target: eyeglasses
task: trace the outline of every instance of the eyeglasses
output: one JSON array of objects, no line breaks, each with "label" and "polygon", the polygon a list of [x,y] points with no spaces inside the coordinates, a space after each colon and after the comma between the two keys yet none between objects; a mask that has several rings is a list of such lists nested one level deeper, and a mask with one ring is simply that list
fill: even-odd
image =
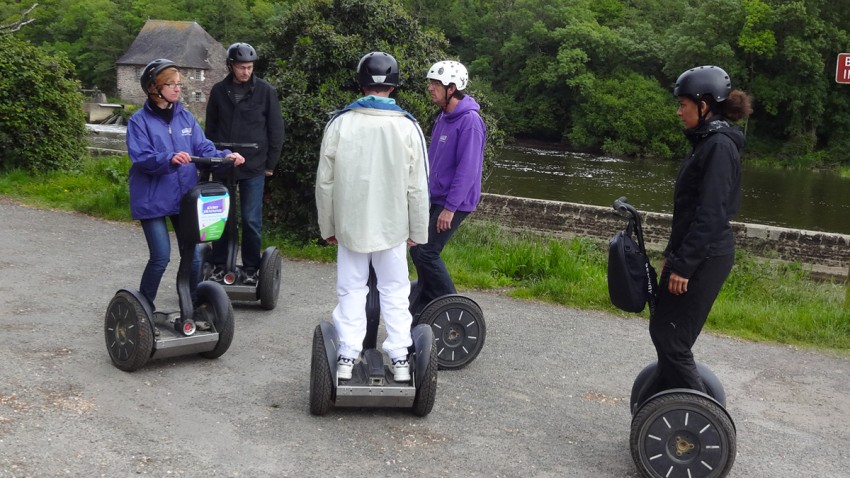
[{"label": "eyeglasses", "polygon": [[182,88],[184,85],[181,83],[167,83],[163,84],[164,87],[168,87],[172,89]]}]

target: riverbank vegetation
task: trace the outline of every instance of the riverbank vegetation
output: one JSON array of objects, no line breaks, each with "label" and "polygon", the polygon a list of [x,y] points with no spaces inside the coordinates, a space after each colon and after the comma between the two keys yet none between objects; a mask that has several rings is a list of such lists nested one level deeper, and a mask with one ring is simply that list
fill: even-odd
[{"label": "riverbank vegetation", "polygon": [[[459,288],[495,291],[525,300],[540,300],[577,308],[603,311],[628,317],[609,304],[606,279],[607,253],[604,244],[581,238],[565,240],[534,234],[509,231],[496,224],[471,220],[464,223],[444,252],[444,258]],[[714,307],[706,327],[713,332],[745,339],[832,350],[845,355],[850,348],[850,312],[844,308],[844,285],[840,283],[815,281],[802,265],[767,262],[740,252],[732,273]],[[129,164],[129,158],[116,156],[107,158],[86,158],[78,170],[34,176],[18,170],[0,174],[0,194],[32,206],[83,212],[92,216],[122,221],[130,221],[126,181]],[[335,260],[335,248],[319,244],[316,240],[308,242],[288,239],[292,234],[267,228],[264,239],[265,245],[276,245],[289,259],[331,262]],[[648,318],[647,310],[641,316]]]},{"label": "riverbank vegetation", "polygon": [[[676,78],[685,69],[702,64],[718,64],[730,73],[734,86],[755,96],[755,112],[745,125],[749,144],[744,158],[790,168],[833,169],[850,166],[850,86],[835,84],[837,54],[850,44],[850,9],[826,0],[640,0],[234,0],[222,3],[179,0],[158,4],[120,0],[42,0],[19,29],[0,30],[0,35],[12,38],[4,54],[14,60],[6,77],[18,80],[0,93],[0,121],[10,112],[50,114],[53,97],[43,72],[69,63],[77,68],[61,68],[63,79],[74,75],[84,87],[116,92],[115,64],[148,18],[196,21],[223,45],[238,41],[252,42],[260,54],[256,72],[277,88],[288,131],[284,157],[276,174],[268,181],[269,222],[282,229],[302,232],[303,242],[316,236],[314,194],[315,160],[329,112],[342,107],[360,95],[353,86],[358,58],[370,50],[386,50],[399,58],[403,74],[397,100],[417,118],[426,134],[439,110],[428,98],[425,71],[432,61],[456,57],[470,68],[471,82],[467,91],[480,103],[488,131],[485,171],[502,140],[553,141],[567,148],[618,157],[672,159],[688,150],[671,92]],[[57,139],[59,121],[49,128],[39,119],[23,123],[19,133],[0,132],[0,145],[8,138],[13,157],[34,158],[19,166],[40,172],[53,168],[73,171],[74,165],[55,164],[65,140],[79,148],[83,119],[72,116],[62,123],[71,133]],[[0,6],[0,25],[16,21],[30,6],[8,2]],[[33,46],[45,51],[44,61],[28,61]],[[78,99],[61,103],[65,109],[78,107]],[[44,90],[42,96],[29,94],[35,85]],[[58,154],[34,154],[41,147]],[[0,169],[10,168],[11,162],[3,161]]]},{"label": "riverbank vegetation", "polygon": [[[233,0],[226,2],[174,1],[160,4],[125,0],[41,0],[15,36],[72,61],[83,87],[116,92],[115,61],[125,52],[147,19],[195,21],[224,46],[237,41],[251,42],[261,52],[257,72],[277,85],[283,99],[294,93],[299,101],[313,95],[336,100],[343,72],[351,72],[362,54],[371,49],[386,49],[399,56],[403,71],[415,71],[404,85],[410,101],[427,103],[422,66],[443,54],[459,59],[470,68],[473,91],[491,99],[488,108],[509,136],[564,143],[571,147],[607,155],[674,158],[688,146],[678,131],[680,127],[670,93],[675,79],[684,69],[703,64],[720,65],[730,73],[734,85],[755,96],[755,112],[746,126],[750,142],[748,156],[788,167],[832,168],[850,164],[850,98],[847,85],[835,84],[837,55],[850,44],[850,12],[845,3],[822,0],[462,0]],[[311,61],[318,46],[337,71],[328,71],[321,65],[310,67],[334,79],[325,83],[309,76],[290,82]],[[0,5],[0,24],[13,22],[32,5],[32,1]],[[304,103],[299,108],[323,107],[322,113],[341,106],[330,100],[324,104]],[[283,110],[288,120],[300,114],[297,104]]]}]

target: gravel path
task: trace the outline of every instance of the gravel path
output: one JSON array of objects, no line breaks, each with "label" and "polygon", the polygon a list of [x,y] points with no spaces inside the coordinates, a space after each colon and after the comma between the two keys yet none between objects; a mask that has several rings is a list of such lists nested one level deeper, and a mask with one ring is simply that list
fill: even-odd
[{"label": "gravel path", "polygon": [[[310,416],[308,399],[312,330],[335,306],[334,265],[284,261],[284,275],[278,308],[270,312],[250,303],[235,303],[236,333],[231,350],[215,361],[192,356],[154,361],[135,373],[124,373],[111,365],[104,343],[102,318],[111,296],[121,287],[137,287],[147,254],[141,229],[137,225],[107,222],[76,214],[27,208],[0,197],[0,477],[126,477],[139,475],[189,477],[417,476],[438,477],[636,477],[628,446],[628,396],[634,377],[654,356],[645,320],[517,300],[487,292],[470,292],[485,312],[488,328],[486,345],[477,360],[463,370],[440,372],[434,412],[421,419],[404,410],[336,409],[324,417]],[[738,456],[730,477],[847,477],[850,460],[850,358],[703,334],[695,349],[698,359],[711,367],[727,387],[728,408],[737,425]],[[178,307],[174,287],[177,253],[160,290],[161,307]]]}]

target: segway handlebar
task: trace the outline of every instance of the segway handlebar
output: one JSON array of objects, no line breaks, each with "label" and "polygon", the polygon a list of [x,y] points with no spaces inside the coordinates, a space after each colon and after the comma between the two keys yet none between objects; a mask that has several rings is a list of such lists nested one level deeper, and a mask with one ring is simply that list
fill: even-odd
[{"label": "segway handlebar", "polygon": [[641,253],[646,254],[644,243],[643,233],[640,214],[632,205],[628,204],[625,196],[622,196],[613,202],[613,208],[616,214],[628,220],[630,225],[627,230],[634,230]]},{"label": "segway handlebar", "polygon": [[234,149],[232,148],[241,149],[259,149],[259,143],[246,143],[224,142],[217,142],[213,144],[215,144],[217,148],[221,148]]},{"label": "segway handlebar", "polygon": [[234,159],[230,157],[203,157],[191,156],[191,161],[196,164],[207,165],[211,165],[230,164],[234,163]]},{"label": "segway handlebar", "polygon": [[627,199],[625,196],[621,196],[621,197],[615,200],[613,204],[613,208],[617,214],[627,219],[631,218],[639,221],[639,215],[636,209],[631,205],[627,203]]}]

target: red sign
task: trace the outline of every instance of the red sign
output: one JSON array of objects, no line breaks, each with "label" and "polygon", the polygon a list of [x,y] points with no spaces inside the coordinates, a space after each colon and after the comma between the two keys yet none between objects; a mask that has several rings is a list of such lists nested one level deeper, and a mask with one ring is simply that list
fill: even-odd
[{"label": "red sign", "polygon": [[836,70],[836,82],[839,83],[850,84],[850,53],[842,53],[838,54]]}]

